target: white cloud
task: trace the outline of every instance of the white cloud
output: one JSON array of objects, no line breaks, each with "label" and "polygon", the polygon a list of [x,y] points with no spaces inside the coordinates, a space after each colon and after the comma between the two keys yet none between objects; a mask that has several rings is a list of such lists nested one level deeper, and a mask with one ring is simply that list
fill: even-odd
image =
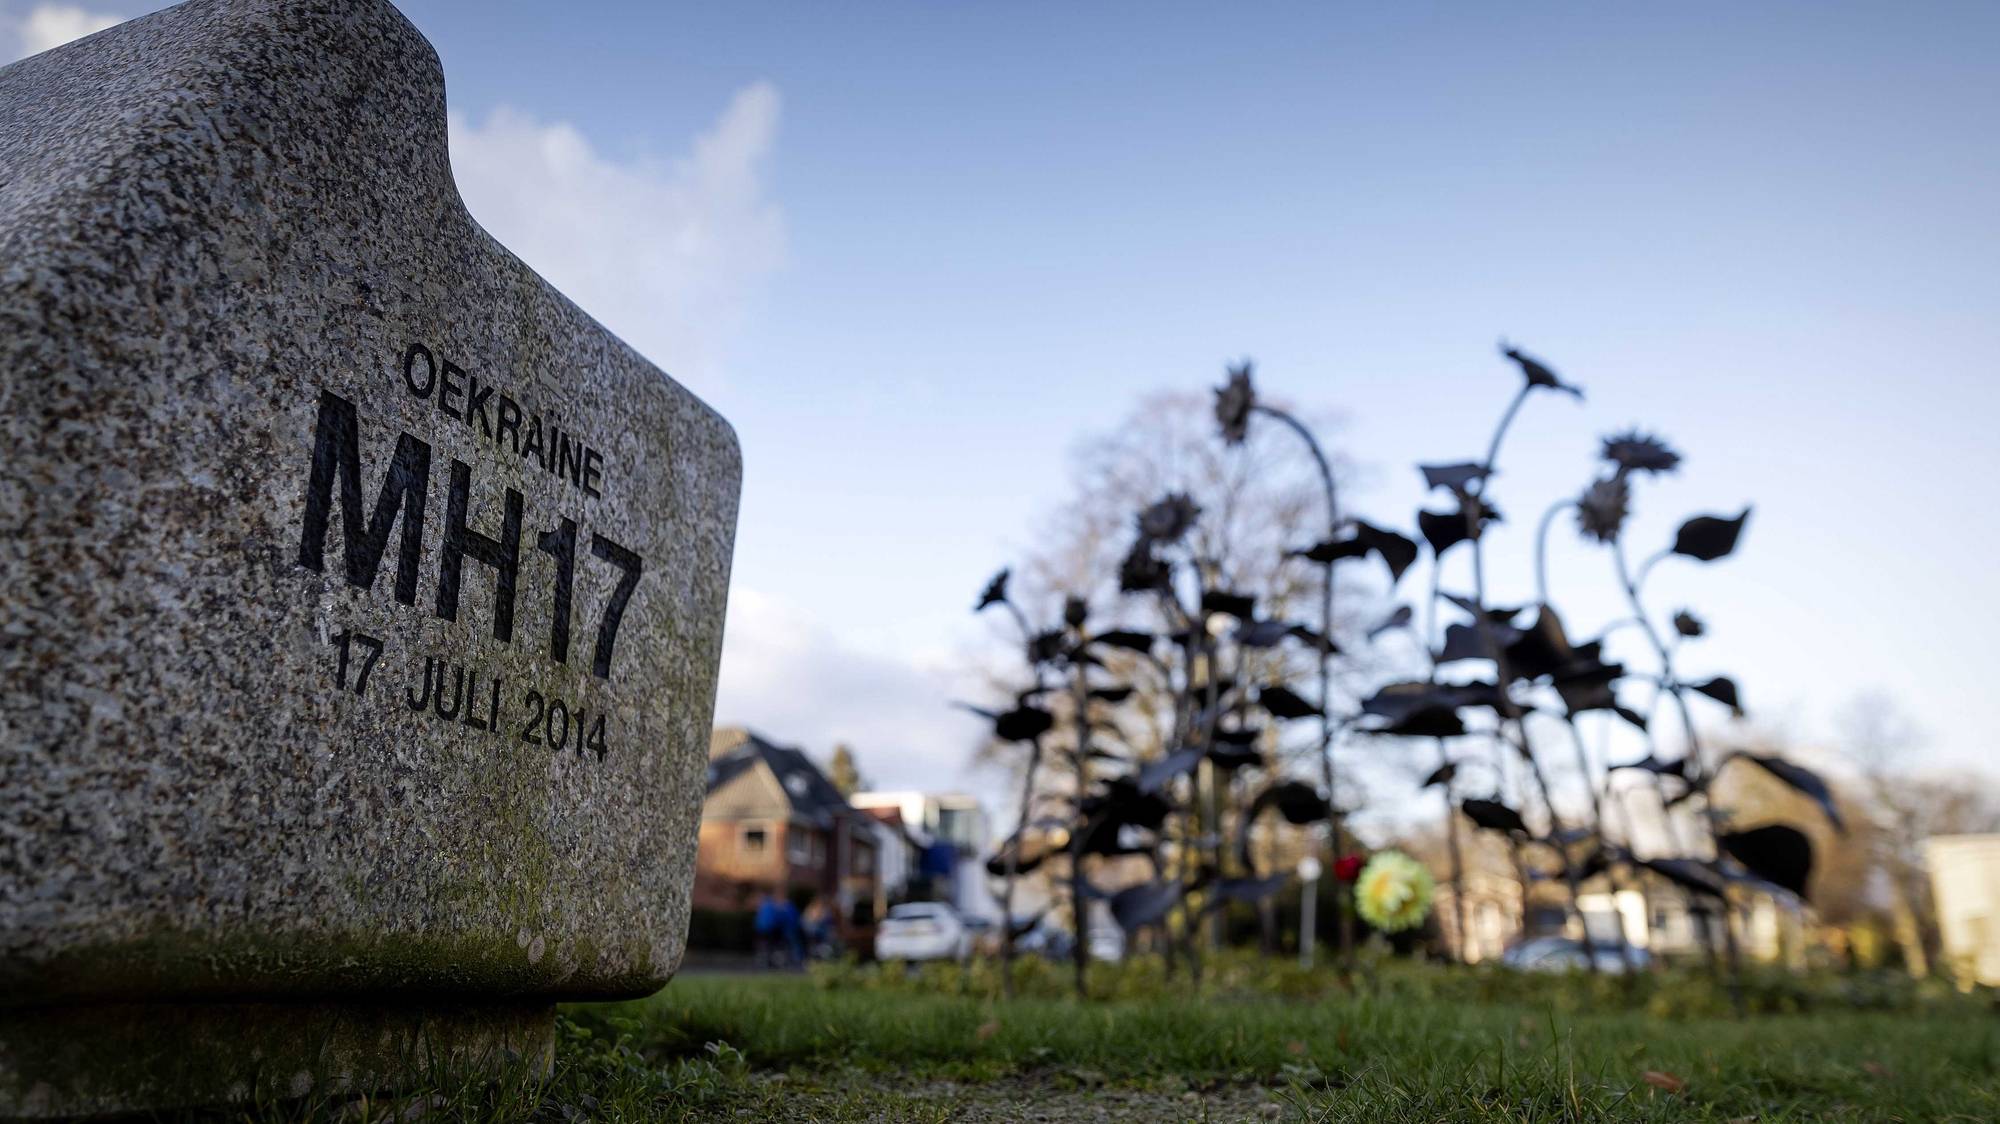
[{"label": "white cloud", "polygon": [[837,741],[851,744],[864,776],[875,786],[931,788],[968,783],[965,771],[982,732],[981,720],[950,706],[950,699],[977,697],[978,687],[946,662],[891,656],[859,649],[800,609],[762,592],[735,585],[731,591],[716,714],[717,725],[745,725],[783,744],[797,744],[822,761]]},{"label": "white cloud", "polygon": [[26,16],[12,22],[13,42],[7,45],[12,49],[3,61],[11,61],[48,50],[81,37],[123,22],[124,17],[88,11],[75,6],[56,4],[40,4],[31,9]]},{"label": "white cloud", "polygon": [[720,381],[728,343],[771,273],[784,261],[785,237],[781,209],[769,198],[764,168],[773,146],[781,101],[774,86],[760,82],[738,92],[712,126],[679,159],[619,161],[603,155],[570,123],[544,123],[509,107],[496,108],[479,124],[454,113],[449,121],[452,161],[459,188],[472,214],[499,240],[592,315],[682,382],[711,391]]}]

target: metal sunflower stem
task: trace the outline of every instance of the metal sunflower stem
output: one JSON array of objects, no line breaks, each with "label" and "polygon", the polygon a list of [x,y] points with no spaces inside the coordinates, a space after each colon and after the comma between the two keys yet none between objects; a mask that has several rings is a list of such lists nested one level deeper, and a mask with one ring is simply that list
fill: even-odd
[{"label": "metal sunflower stem", "polygon": [[1622,881],[1608,852],[1608,839],[1603,808],[1596,785],[1592,781],[1593,766],[1574,715],[1565,713],[1565,720],[1575,749],[1581,777],[1589,797],[1593,825],[1600,849],[1605,851],[1605,874],[1612,891],[1612,913],[1616,926],[1616,938],[1622,963],[1627,975],[1632,974],[1636,967],[1629,941],[1626,937],[1622,909],[1619,903],[1619,897],[1623,890]]},{"label": "metal sunflower stem", "polygon": [[1538,603],[1545,605],[1549,604],[1547,572],[1547,543],[1548,533],[1557,515],[1578,505],[1575,500],[1565,500],[1552,505],[1543,515],[1538,526],[1535,555],[1535,572]]},{"label": "metal sunflower stem", "polygon": [[[1012,909],[1018,878],[1019,851],[1025,842],[1032,809],[1034,786],[1043,751],[1040,736],[1031,739],[1029,760],[1024,772],[1018,825],[1007,861],[1002,893],[1003,924],[1001,938],[1003,998],[1011,998],[1013,991],[1012,967],[1015,950]],[[1024,613],[1011,599],[1003,597],[999,602],[1010,614],[1021,631],[1023,646],[1031,644],[1034,633]],[[1043,685],[1043,669],[1040,663],[1031,661],[1036,688]]]},{"label": "metal sunflower stem", "polygon": [[1011,999],[1013,995],[1013,978],[1012,967],[1015,955],[1015,939],[1012,908],[1017,884],[1020,854],[1029,827],[1034,784],[1042,755],[1042,741],[1038,736],[1030,741],[1030,754],[1021,792],[1019,823],[1008,856],[1002,894],[1002,986],[1003,998]]},{"label": "metal sunflower stem", "polygon": [[[1473,555],[1475,623],[1487,645],[1496,670],[1496,693],[1503,722],[1511,722],[1519,739],[1519,750],[1534,778],[1548,812],[1551,835],[1559,838],[1564,829],[1543,771],[1534,753],[1526,722],[1510,693],[1512,677],[1506,654],[1485,614],[1486,598],[1481,511],[1470,506],[1465,512]],[[1514,395],[1496,428],[1481,466],[1484,474],[1468,490],[1474,503],[1483,502],[1486,480],[1491,477],[1503,440],[1533,385],[1526,385]],[[1580,909],[1577,879],[1566,849],[1559,847],[1571,912],[1577,916],[1590,972],[1598,972],[1594,941]]]},{"label": "metal sunflower stem", "polygon": [[[1087,906],[1083,892],[1083,848],[1095,825],[1087,822],[1071,842],[1070,892],[1076,932],[1073,950],[1074,984],[1078,999],[1087,998],[1086,977],[1088,959],[1089,925]],[[1072,678],[1073,705],[1075,709],[1077,794],[1080,801],[1090,784],[1090,736],[1089,691],[1086,665],[1079,660],[1074,663]]]},{"label": "metal sunflower stem", "polygon": [[[1327,804],[1328,844],[1327,870],[1335,869],[1345,848],[1344,829],[1337,806],[1337,771],[1333,753],[1333,726],[1331,689],[1334,619],[1335,562],[1329,561],[1322,566],[1321,601],[1321,642],[1318,653],[1319,759]],[[1329,540],[1338,533],[1340,522],[1337,487],[1328,460],[1312,432],[1289,413],[1260,404],[1253,408],[1287,425],[1304,442],[1316,465],[1326,498]],[[1336,923],[1339,956],[1343,970],[1351,966],[1354,938],[1351,914],[1337,889],[1329,895]]]},{"label": "metal sunflower stem", "polygon": [[[1618,576],[1634,613],[1660,659],[1664,689],[1673,697],[1681,718],[1687,741],[1687,756],[1695,776],[1688,779],[1702,788],[1703,812],[1715,858],[1718,863],[1723,855],[1720,829],[1707,785],[1713,778],[1703,758],[1698,733],[1681,684],[1674,670],[1673,653],[1648,615],[1641,599],[1639,586],[1628,567],[1622,539],[1613,540],[1613,554]],[[1719,904],[1720,921],[1728,961],[1729,987],[1734,1005],[1740,1015],[1743,1010],[1740,953],[1735,935],[1731,907],[1725,891]],[[1660,556],[1656,555],[1641,572],[1640,580]]]},{"label": "metal sunflower stem", "polygon": [[[1565,720],[1576,750],[1581,777],[1589,797],[1593,827],[1602,848],[1608,841],[1603,805],[1592,777],[1593,771],[1585,745],[1574,714],[1565,713]],[[1538,602],[1545,610],[1550,604],[1547,573],[1547,543],[1549,530],[1558,514],[1578,506],[1574,500],[1564,500],[1553,505],[1543,514],[1537,529],[1534,560]],[[1607,856],[1606,875],[1612,889],[1613,915],[1617,925],[1616,935],[1622,962],[1628,976],[1635,967],[1630,944],[1626,937],[1622,912],[1618,904],[1623,882],[1616,873],[1616,866]],[[1650,916],[1647,923],[1650,932]]]},{"label": "metal sunflower stem", "polygon": [[[1600,800],[1605,808],[1605,823],[1609,825],[1613,811],[1617,814],[1621,834],[1625,840],[1625,851],[1628,859],[1637,859],[1631,848],[1636,840],[1636,826],[1624,796],[1613,784],[1614,775],[1607,766],[1609,761],[1608,722],[1600,726],[1598,756],[1607,763]],[[1642,902],[1644,931],[1649,952],[1659,944],[1654,919],[1653,897],[1647,881],[1642,874],[1637,874],[1636,887]]]},{"label": "metal sunflower stem", "polygon": [[[1452,891],[1457,938],[1457,956],[1460,963],[1467,963],[1466,952],[1468,932],[1466,927],[1464,866],[1460,836],[1459,812],[1453,798],[1451,778],[1447,778],[1439,786],[1445,802],[1447,838],[1450,866],[1450,886]],[[1434,555],[1431,567],[1429,598],[1426,604],[1422,635],[1422,646],[1430,669],[1429,682],[1436,685],[1438,667],[1432,642],[1435,635],[1436,611],[1440,591],[1441,565]],[[1451,764],[1447,740],[1441,736],[1436,741],[1440,770]]]}]

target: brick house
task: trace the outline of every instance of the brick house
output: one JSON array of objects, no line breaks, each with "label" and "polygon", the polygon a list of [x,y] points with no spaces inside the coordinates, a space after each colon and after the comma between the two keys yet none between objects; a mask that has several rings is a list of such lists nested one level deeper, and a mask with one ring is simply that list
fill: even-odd
[{"label": "brick house", "polygon": [[780,889],[799,901],[822,900],[832,905],[843,929],[852,932],[858,916],[872,917],[879,876],[877,821],[851,807],[821,770],[800,749],[778,745],[743,728],[719,728],[712,735],[692,905],[698,911],[730,912],[752,909],[762,889]]}]

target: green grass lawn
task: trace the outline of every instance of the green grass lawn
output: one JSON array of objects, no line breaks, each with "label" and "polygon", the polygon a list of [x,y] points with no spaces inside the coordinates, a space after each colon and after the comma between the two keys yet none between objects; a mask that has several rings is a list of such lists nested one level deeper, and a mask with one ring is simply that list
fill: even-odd
[{"label": "green grass lawn", "polygon": [[1503,999],[1479,999],[1381,982],[1300,998],[1218,987],[1193,999],[1161,986],[1087,1004],[1048,995],[1006,1002],[954,991],[943,976],[870,975],[835,986],[803,976],[689,975],[647,1001],[567,1008],[554,1078],[317,1108],[312,1117],[354,1120],[399,1118],[413,1104],[435,1106],[447,1119],[552,1121],[694,1119],[1017,1121],[1119,1120],[1499,1121],[1624,1120],[2000,1120],[2000,1016],[1983,1002],[1934,1002],[1906,1011],[1855,1011],[1825,1001],[1807,1013],[1719,1017],[1622,1011],[1584,982],[1440,974],[1426,969],[1449,992],[1506,991]]},{"label": "green grass lawn", "polygon": [[2000,1119],[2000,1016],[1972,1008],[1918,1014],[1821,1011],[1806,1015],[1673,1019],[1630,1013],[1559,1014],[1548,1005],[1423,1001],[1397,996],[1300,1001],[1274,998],[1141,998],[1086,1004],[1051,998],[996,1001],[911,991],[825,990],[797,978],[692,977],[678,980],[658,997],[618,1010],[639,1052],[685,1055],[715,1041],[742,1053],[751,1071],[786,1073],[781,1093],[830,1118],[865,1117],[880,1095],[930,1085],[966,1090],[993,1084],[1010,1098],[1031,1091],[1130,1090],[1168,1096],[1179,1118],[1199,1118],[1208,1094],[1237,1111],[1304,1120],[1614,1120]]}]

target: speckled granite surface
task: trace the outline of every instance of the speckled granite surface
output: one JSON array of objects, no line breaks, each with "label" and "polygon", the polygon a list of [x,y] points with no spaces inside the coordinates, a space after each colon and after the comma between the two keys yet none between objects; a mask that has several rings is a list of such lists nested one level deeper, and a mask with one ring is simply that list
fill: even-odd
[{"label": "speckled granite surface", "polygon": [[735,436],[717,415],[568,302],[469,220],[448,174],[442,71],[428,43],[382,0],[194,0],[0,70],[0,721],[0,1008],[136,1001],[431,997],[504,1000],[639,996],[668,979],[682,952],[740,476]]}]

